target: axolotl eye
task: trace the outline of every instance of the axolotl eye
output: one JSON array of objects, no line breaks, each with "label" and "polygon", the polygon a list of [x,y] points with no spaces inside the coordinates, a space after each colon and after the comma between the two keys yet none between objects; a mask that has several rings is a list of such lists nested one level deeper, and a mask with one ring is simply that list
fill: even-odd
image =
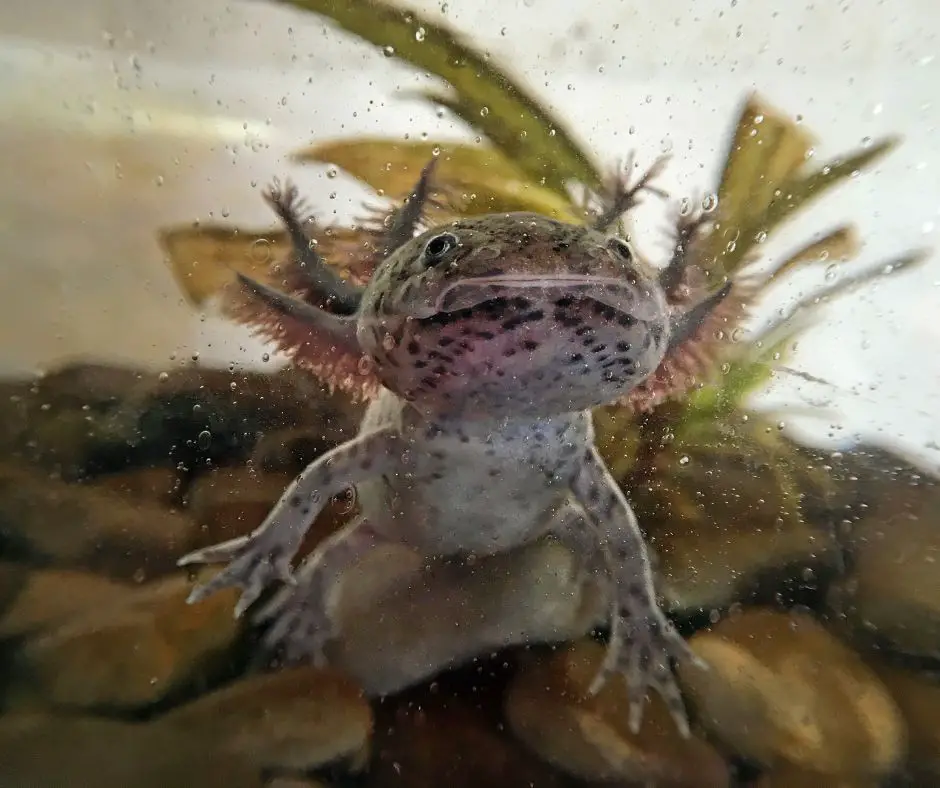
[{"label": "axolotl eye", "polygon": [[625,240],[618,237],[611,237],[608,242],[608,246],[617,256],[621,261],[627,264],[632,264],[634,261],[634,254],[631,245]]},{"label": "axolotl eye", "polygon": [[426,267],[431,267],[440,263],[447,257],[448,253],[458,246],[459,240],[454,234],[445,232],[431,238],[426,244],[424,248],[422,259]]}]

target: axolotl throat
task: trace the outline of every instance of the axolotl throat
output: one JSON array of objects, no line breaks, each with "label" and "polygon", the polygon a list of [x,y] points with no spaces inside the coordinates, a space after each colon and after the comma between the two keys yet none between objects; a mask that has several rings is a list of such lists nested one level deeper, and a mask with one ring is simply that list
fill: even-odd
[{"label": "axolotl throat", "polygon": [[[287,324],[357,351],[383,386],[368,407],[357,437],[321,456],[298,476],[253,534],[186,555],[180,564],[227,562],[227,567],[191,595],[192,602],[230,585],[244,589],[235,613],[240,616],[275,580],[285,584],[256,618],[269,623],[265,642],[292,660],[322,661],[324,645],[336,634],[326,603],[332,582],[382,540],[402,543],[427,556],[490,555],[554,534],[582,559],[585,570],[600,573],[609,587],[611,633],[605,661],[591,689],[596,692],[615,671],[625,675],[630,695],[630,726],[637,730],[649,686],[661,693],[683,735],[689,726],[670,659],[697,659],[658,606],[648,552],[631,507],[596,450],[590,409],[614,401],[650,376],[668,352],[727,292],[727,287],[684,314],[673,314],[655,277],[624,238],[609,235],[600,220],[592,227],[566,223],[532,213],[495,214],[453,221],[415,235],[432,168],[427,167],[409,200],[391,217],[376,271],[363,289],[337,278],[304,240],[287,202],[272,198],[295,237],[304,281],[333,308],[325,309],[241,276],[241,292]],[[295,573],[291,565],[305,533],[330,498],[352,485],[357,489],[361,516],[320,544]]]}]

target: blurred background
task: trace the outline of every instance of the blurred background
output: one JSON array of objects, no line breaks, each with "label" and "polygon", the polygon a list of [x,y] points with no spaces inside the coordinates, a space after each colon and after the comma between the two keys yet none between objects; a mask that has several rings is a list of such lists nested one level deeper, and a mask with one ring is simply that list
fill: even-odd
[{"label": "blurred background", "polygon": [[[0,275],[0,373],[39,371],[63,359],[96,358],[162,368],[198,353],[204,362],[261,365],[264,349],[243,331],[185,304],[156,244],[156,230],[165,225],[212,220],[262,227],[272,223],[259,189],[275,176],[295,178],[322,220],[355,214],[366,194],[350,181],[287,161],[288,152],[314,140],[357,134],[465,137],[461,124],[407,98],[428,79],[313,16],[263,2],[91,0],[6,0],[0,6],[0,241],[5,256]],[[940,235],[940,160],[937,148],[940,8],[929,0],[836,2],[792,5],[706,0],[645,4],[606,0],[586,4],[541,0],[497,1],[450,0],[409,4],[472,35],[502,63],[507,63],[568,120],[569,128],[611,165],[635,148],[641,163],[667,151],[674,157],[663,182],[678,196],[696,197],[713,186],[735,111],[745,92],[755,89],[780,110],[803,119],[822,141],[819,158],[864,145],[867,138],[900,132],[905,143],[877,167],[838,189],[779,233],[767,252],[784,251],[844,219],[857,221],[865,250],[854,266],[875,265],[911,247],[935,246]],[[918,270],[885,279],[827,309],[824,321],[800,343],[792,366],[826,384],[782,374],[762,400],[800,409],[781,416],[787,430],[818,443],[837,445],[863,439],[885,443],[928,464],[940,466],[940,356],[940,260],[934,257]],[[653,258],[666,254],[664,206],[651,200],[639,211],[639,243]],[[766,306],[767,316],[828,274],[811,271]]]}]

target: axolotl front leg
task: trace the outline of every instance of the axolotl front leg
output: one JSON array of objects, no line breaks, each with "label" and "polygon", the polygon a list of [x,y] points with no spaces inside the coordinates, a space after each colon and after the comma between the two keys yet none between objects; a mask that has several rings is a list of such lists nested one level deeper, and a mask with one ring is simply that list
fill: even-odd
[{"label": "axolotl front leg", "polygon": [[681,695],[669,659],[689,660],[704,667],[657,604],[651,567],[643,536],[629,504],[595,448],[586,449],[570,484],[575,503],[562,509],[552,529],[561,539],[574,546],[590,566],[600,567],[610,583],[611,629],[606,658],[590,689],[591,694],[598,692],[614,672],[623,674],[627,683],[630,703],[629,724],[634,733],[639,730],[646,691],[651,685],[662,696],[683,736],[689,736],[689,724]]},{"label": "axolotl front leg", "polygon": [[[355,484],[375,476],[399,474],[409,455],[405,441],[394,426],[364,434],[333,449],[309,465],[287,489],[263,523],[252,534],[187,554],[178,561],[180,566],[199,563],[229,563],[219,574],[192,592],[188,601],[198,601],[225,587],[240,587],[244,591],[234,611],[239,618],[272,582],[281,581],[291,585],[297,584],[291,565],[307,531],[332,496]],[[307,638],[309,655],[317,662],[320,649],[332,635],[332,625],[326,611],[330,582],[348,566],[355,563],[374,546],[376,538],[367,521],[358,520],[320,545],[306,561],[302,573],[305,620],[317,630]]]}]

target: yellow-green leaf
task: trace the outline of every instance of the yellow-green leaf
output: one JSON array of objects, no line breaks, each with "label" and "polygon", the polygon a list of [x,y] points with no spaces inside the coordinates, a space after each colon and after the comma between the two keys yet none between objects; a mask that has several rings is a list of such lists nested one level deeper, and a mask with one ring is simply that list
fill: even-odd
[{"label": "yellow-green leaf", "polygon": [[517,211],[533,211],[567,221],[579,221],[575,206],[554,192],[534,184],[527,174],[496,149],[459,143],[408,142],[379,138],[357,138],[323,143],[300,150],[293,157],[299,161],[329,163],[339,167],[381,193],[393,198],[403,198],[411,191],[423,166],[435,155],[439,157],[435,179],[444,186],[457,211],[465,215]]},{"label": "yellow-green leaf", "polygon": [[802,167],[815,141],[806,127],[795,123],[753,93],[744,100],[726,157],[718,192],[718,211],[722,226],[739,227],[749,218],[762,214],[770,203],[777,185]]},{"label": "yellow-green leaf", "polygon": [[290,243],[286,233],[281,231],[242,230],[231,226],[217,224],[197,226],[188,225],[166,228],[158,231],[158,242],[166,255],[168,264],[185,297],[198,308],[230,282],[234,270],[267,283],[272,262],[283,257],[288,251]]},{"label": "yellow-green leaf", "polygon": [[856,256],[860,249],[860,242],[855,227],[851,225],[844,225],[828,233],[823,237],[804,246],[784,259],[773,271],[767,279],[768,283],[779,279],[796,268],[808,263],[820,262],[833,263],[840,260],[847,260]]},{"label": "yellow-green leaf", "polygon": [[279,0],[283,3],[328,17],[344,29],[372,43],[391,50],[396,57],[442,78],[453,87],[463,116],[507,154],[536,182],[566,197],[566,181],[574,180],[598,188],[602,179],[588,152],[579,146],[560,120],[521,85],[462,39],[460,35],[441,24],[429,21],[413,10],[377,0]]}]

